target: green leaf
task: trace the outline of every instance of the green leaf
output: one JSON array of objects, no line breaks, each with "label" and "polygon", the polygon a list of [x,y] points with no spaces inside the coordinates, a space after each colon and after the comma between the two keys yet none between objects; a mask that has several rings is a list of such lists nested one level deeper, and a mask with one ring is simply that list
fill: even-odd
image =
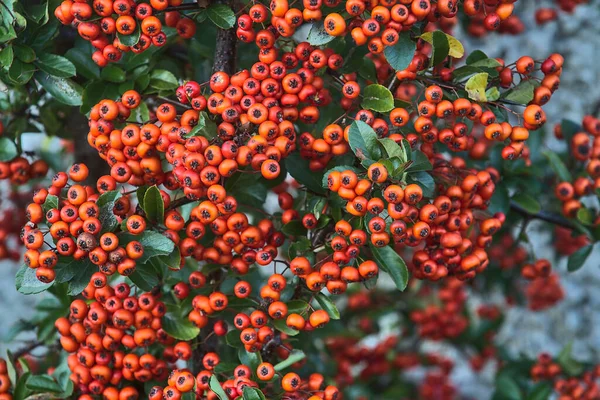
[{"label": "green leaf", "polygon": [[310,29],[307,40],[311,45],[316,46],[321,46],[326,44],[334,40],[336,36],[331,36],[325,31],[323,21],[318,21],[313,23]]},{"label": "green leaf", "polygon": [[397,71],[405,70],[411,63],[416,50],[416,42],[411,39],[409,32],[402,32],[397,43],[392,46],[385,47],[384,54],[388,62],[393,69]]},{"label": "green leaf", "polygon": [[72,106],[78,106],[82,104],[82,94],[83,90],[80,85],[69,79],[54,77],[44,72],[39,71],[35,73],[35,78],[42,87],[57,100],[65,104]]},{"label": "green leaf", "polygon": [[327,312],[331,319],[337,320],[340,319],[340,315],[339,311],[336,306],[329,297],[322,293],[315,294],[315,299],[319,304],[323,310]]},{"label": "green leaf", "polygon": [[585,263],[588,258],[592,252],[593,248],[593,244],[589,244],[579,249],[568,257],[568,261],[567,268],[569,272],[573,272],[579,270]]},{"label": "green leaf", "polygon": [[414,173],[410,173],[407,178],[407,183],[414,183],[418,185],[422,188],[424,196],[429,197],[433,196],[435,189],[435,182],[432,176],[428,173],[424,171],[419,171]]},{"label": "green leaf", "polygon": [[284,164],[289,174],[302,185],[306,186],[309,190],[318,194],[324,194],[327,192],[322,188],[323,172],[310,171],[308,160],[302,158],[299,152],[294,152],[285,159]]},{"label": "green leaf", "polygon": [[100,75],[103,80],[116,83],[120,83],[125,82],[126,78],[125,70],[113,65],[109,65],[103,68]]},{"label": "green leaf", "polygon": [[138,259],[137,262],[143,264],[154,256],[168,255],[172,253],[175,247],[173,242],[165,236],[157,232],[148,230],[139,235],[135,235],[127,233],[118,234],[120,245],[125,245],[130,242],[136,240],[140,242],[144,249],[144,255]]},{"label": "green leaf", "polygon": [[91,48],[88,48],[89,51],[79,48],[71,48],[65,53],[65,57],[75,66],[77,74],[88,79],[100,78],[100,69],[91,58],[92,53]]},{"label": "green leaf", "polygon": [[63,391],[59,384],[49,375],[31,375],[27,380],[26,384],[26,388],[35,392],[43,392],[60,393]]},{"label": "green leaf", "polygon": [[199,112],[199,117],[197,125],[193,127],[191,131],[184,136],[188,138],[196,136],[202,136],[210,140],[216,137],[217,133],[217,127],[215,123],[209,118],[205,111]]},{"label": "green leaf", "polygon": [[493,58],[485,58],[480,60],[479,60],[472,63],[468,66],[482,68],[492,68],[494,69],[498,67],[501,67],[502,65],[499,61]]},{"label": "green leaf", "polygon": [[288,309],[288,314],[292,314],[294,313],[298,314],[302,314],[306,312],[306,311],[309,307],[309,305],[306,301],[297,299],[298,300],[293,300],[289,301],[286,305]]},{"label": "green leaf", "polygon": [[525,193],[519,193],[512,197],[512,201],[516,203],[524,209],[531,214],[537,214],[541,210],[541,206],[537,200],[531,196]]},{"label": "green leaf", "polygon": [[373,257],[380,269],[389,274],[396,286],[400,291],[404,291],[408,284],[408,279],[409,279],[407,266],[404,261],[391,246],[386,246],[379,248],[369,244],[369,247],[373,255]]},{"label": "green leaf", "polygon": [[162,328],[165,332],[171,336],[176,339],[185,341],[194,339],[199,335],[200,329],[194,325],[186,318],[180,318],[171,313],[167,313],[162,319]]},{"label": "green leaf", "polygon": [[275,371],[279,372],[304,359],[306,356],[304,352],[296,349],[292,351],[286,359],[280,362],[274,366]]},{"label": "green leaf", "polygon": [[13,141],[7,137],[0,137],[0,162],[4,162],[12,160],[19,155],[17,147]]},{"label": "green leaf", "polygon": [[548,383],[542,382],[534,386],[531,391],[527,394],[526,400],[548,400],[553,392],[553,387]]},{"label": "green leaf", "polygon": [[518,385],[515,380],[506,374],[501,374],[496,380],[495,384],[496,388],[496,392],[500,395],[502,399],[511,400],[521,400],[523,397],[520,389]]},{"label": "green leaf", "polygon": [[45,53],[38,54],[38,58],[35,62],[35,65],[39,67],[43,71],[51,75],[56,77],[67,78],[76,75],[76,69],[74,64],[66,58],[58,55]]},{"label": "green leaf", "polygon": [[446,34],[440,31],[435,31],[433,32],[428,32],[421,36],[422,39],[429,42],[432,46],[431,66],[435,66],[439,65],[448,57],[450,50],[450,44],[448,38]]},{"label": "green leaf", "polygon": [[348,137],[350,147],[354,153],[360,160],[371,159],[377,159],[381,158],[381,151],[378,146],[378,139],[376,133],[369,125],[362,121],[356,119],[349,128]]},{"label": "green leaf", "polygon": [[139,41],[141,34],[140,28],[139,24],[136,24],[136,27],[133,33],[129,35],[124,35],[120,33],[117,32],[117,37],[119,40],[121,44],[131,47],[136,45]]},{"label": "green leaf", "polygon": [[8,75],[16,84],[23,85],[30,81],[33,76],[35,71],[35,67],[31,64],[24,63],[20,60],[15,58],[13,62],[8,71]]},{"label": "green leaf", "polygon": [[25,45],[19,44],[15,44],[14,46],[13,44],[14,55],[15,57],[25,63],[31,63],[35,60],[36,56],[36,55],[35,51],[31,48]]},{"label": "green leaf", "polygon": [[217,26],[223,29],[229,29],[233,27],[236,21],[236,18],[232,8],[224,4],[212,4],[207,8],[206,12],[209,19]]},{"label": "green leaf", "polygon": [[176,89],[179,85],[176,77],[169,71],[162,69],[156,69],[151,72],[150,77],[150,81],[149,86],[159,90],[171,90]]},{"label": "green leaf", "polygon": [[11,44],[7,44],[7,46],[1,50],[0,51],[0,66],[5,68],[10,67],[14,59],[14,53],[13,48]]},{"label": "green leaf", "polygon": [[433,168],[431,163],[426,155],[421,151],[416,150],[412,152],[412,162],[406,170],[407,172],[428,171]]},{"label": "green leaf", "polygon": [[564,182],[569,182],[573,181],[572,176],[570,172],[560,158],[556,153],[550,150],[545,150],[541,152],[549,161],[550,165],[557,175],[560,180]]},{"label": "green leaf", "polygon": [[488,89],[487,89],[485,93],[488,102],[493,102],[497,100],[500,98],[500,93],[497,87],[492,87]]},{"label": "green leaf", "polygon": [[511,101],[516,103],[525,105],[531,102],[534,98],[534,91],[536,87],[535,81],[531,80],[524,80],[519,83],[516,87],[506,92],[502,97],[505,100]]},{"label": "green leaf", "polygon": [[387,154],[388,158],[397,157],[405,162],[407,157],[403,148],[397,143],[393,140],[388,138],[377,139],[383,147]]},{"label": "green leaf", "polygon": [[467,58],[466,61],[466,65],[470,65],[478,61],[485,59],[489,58],[488,57],[483,51],[479,50],[474,50],[476,51],[471,52]]},{"label": "green leaf", "polygon": [[594,215],[590,209],[584,206],[580,208],[577,212],[576,216],[578,221],[585,225],[593,225],[594,219]]},{"label": "green leaf", "polygon": [[218,378],[214,375],[212,375],[210,379],[209,386],[211,391],[215,393],[219,399],[220,400],[227,400],[229,399],[218,380]]},{"label": "green leaf", "polygon": [[368,109],[379,112],[388,112],[394,108],[394,99],[391,91],[384,86],[377,84],[373,84],[366,87],[363,92],[363,98],[361,104],[362,108]]},{"label": "green leaf", "polygon": [[28,267],[27,265],[23,264],[18,270],[15,277],[15,285],[18,292],[26,295],[31,294],[35,294],[40,293],[48,289],[53,285],[54,281],[47,284],[43,283],[37,279],[36,274],[34,269]]},{"label": "green leaf", "polygon": [[295,329],[288,327],[285,320],[281,319],[279,320],[274,320],[273,323],[274,327],[281,332],[285,333],[289,336],[295,336],[299,334],[299,331]]},{"label": "green leaf", "polygon": [[566,374],[570,376],[578,376],[584,371],[584,366],[579,361],[575,360],[572,356],[572,351],[573,343],[571,342],[565,346],[561,352],[557,356],[556,360]]},{"label": "green leaf", "polygon": [[302,221],[298,220],[293,220],[283,225],[282,230],[283,233],[289,236],[305,236],[307,232],[306,228],[303,226]]},{"label": "green leaf", "polygon": [[369,58],[365,57],[358,70],[358,75],[365,79],[369,81],[376,82],[377,80],[377,73],[375,65],[373,61]]},{"label": "green leaf", "polygon": [[[249,352],[243,347],[238,349],[238,357],[241,363],[242,364],[248,366],[254,372],[257,368],[260,363],[262,363],[262,358],[259,352]],[[281,321],[280,319],[276,321]]]},{"label": "green leaf", "polygon": [[113,191],[109,191],[102,194],[98,197],[96,204],[99,208],[99,219],[102,225],[102,233],[108,232],[112,232],[116,229],[118,225],[118,221],[113,211],[116,200],[122,195],[117,189]]},{"label": "green leaf", "polygon": [[426,32],[421,35],[420,38],[425,41],[434,46],[434,51],[436,46],[439,47],[440,44],[444,45],[440,35],[437,34],[445,34],[445,38],[448,45],[448,50],[447,55],[448,55],[454,58],[460,58],[464,56],[465,51],[463,46],[461,42],[457,39],[452,36],[445,33],[441,31],[436,31],[434,32]]},{"label": "green leaf", "polygon": [[147,292],[151,291],[160,284],[159,273],[154,266],[155,262],[159,257],[154,257],[151,261],[143,265],[137,265],[135,271],[127,277],[133,282],[135,286]]},{"label": "green leaf", "polygon": [[164,222],[164,201],[157,186],[151,186],[145,193],[143,200],[143,209],[145,213],[148,220],[154,222],[161,224]]},{"label": "green leaf", "polygon": [[486,93],[486,89],[488,80],[488,73],[479,73],[469,78],[465,86],[465,90],[467,91],[469,98],[476,101],[483,102],[487,101]]},{"label": "green leaf", "polygon": [[88,259],[74,263],[77,267],[74,277],[68,281],[68,289],[67,293],[71,296],[76,296],[80,294],[87,286],[93,273],[98,271],[98,267],[89,261],[89,259]]},{"label": "green leaf", "polygon": [[266,399],[262,391],[257,388],[246,386],[243,391],[243,400],[266,400]]}]

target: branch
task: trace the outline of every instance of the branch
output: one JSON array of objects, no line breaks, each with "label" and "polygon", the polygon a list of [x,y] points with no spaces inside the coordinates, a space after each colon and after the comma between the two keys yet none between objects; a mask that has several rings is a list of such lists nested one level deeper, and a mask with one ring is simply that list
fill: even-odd
[{"label": "branch", "polygon": [[29,353],[36,348],[45,345],[41,342],[35,341],[22,348],[13,353],[12,355],[15,361],[22,357],[23,356]]},{"label": "branch", "polygon": [[510,205],[510,209],[520,214],[524,217],[528,219],[537,219],[556,225],[572,230],[577,230],[577,227],[568,219],[556,214],[542,210],[537,213],[531,213],[521,206],[515,202],[511,201]]},{"label": "branch", "polygon": [[[236,48],[236,44],[237,40],[235,27],[230,29],[218,29],[217,33],[213,67],[212,71],[213,73],[222,71],[230,75],[235,74]],[[219,0],[214,2],[226,4],[231,7],[234,3],[230,0]]]}]

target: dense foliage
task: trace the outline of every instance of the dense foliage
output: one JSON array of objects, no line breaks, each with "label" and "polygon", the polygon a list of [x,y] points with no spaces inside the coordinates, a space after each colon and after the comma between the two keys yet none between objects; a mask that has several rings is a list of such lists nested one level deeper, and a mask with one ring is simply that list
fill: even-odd
[{"label": "dense foliage", "polygon": [[[554,232],[556,257],[567,257],[571,273],[583,266],[600,237],[597,197],[600,193],[600,121],[592,116],[547,128],[544,106],[560,93],[560,75],[569,62],[556,52],[538,61],[526,55],[507,61],[477,50],[467,53],[452,31],[460,23],[471,36],[520,34],[525,27],[514,12],[517,0],[318,0],[258,2],[157,0],[29,1],[0,0],[0,179],[4,180],[0,258],[23,260],[15,279],[19,293],[41,296],[34,321],[21,321],[10,334],[33,330],[38,339],[0,363],[0,400],[68,398],[118,400],[157,399],[452,399],[460,396],[449,377],[454,362],[419,345],[427,341],[442,342],[468,355],[474,371],[490,362],[498,365],[494,399],[593,399],[600,399],[599,367],[574,361],[567,346],[557,358],[542,353],[536,361],[512,356],[494,342],[506,307],[519,302],[534,310],[548,309],[564,298],[564,290],[550,260],[537,258],[528,236],[528,224],[535,219]],[[552,23],[560,12],[571,12],[581,1],[566,0],[536,11],[537,23]],[[500,290],[507,301],[471,306],[470,295]],[[31,132],[44,133],[56,145],[31,146]],[[420,367],[425,378],[412,381],[403,373]],[[39,346],[47,349],[40,357],[29,354]],[[551,134],[562,146],[547,146]]]}]

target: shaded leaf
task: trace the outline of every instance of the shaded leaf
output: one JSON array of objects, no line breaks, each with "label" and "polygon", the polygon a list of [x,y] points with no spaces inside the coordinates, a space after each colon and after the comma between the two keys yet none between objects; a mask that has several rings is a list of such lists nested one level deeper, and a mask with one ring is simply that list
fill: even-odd
[{"label": "shaded leaf", "polygon": [[389,274],[397,288],[401,291],[405,290],[408,284],[408,279],[409,279],[407,266],[404,261],[391,246],[386,246],[379,248],[369,243],[369,247],[373,255],[373,257],[380,269]]}]

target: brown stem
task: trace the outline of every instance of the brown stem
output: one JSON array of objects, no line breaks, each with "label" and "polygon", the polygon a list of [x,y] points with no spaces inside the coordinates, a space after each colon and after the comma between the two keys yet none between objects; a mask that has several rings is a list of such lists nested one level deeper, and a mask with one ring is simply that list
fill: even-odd
[{"label": "brown stem", "polygon": [[[230,29],[218,29],[217,33],[213,67],[212,71],[213,73],[222,71],[230,75],[234,74],[235,70],[236,52],[236,44],[237,40],[235,27]],[[218,0],[214,3],[221,3],[229,6],[233,6],[233,1],[229,0]]]},{"label": "brown stem", "polygon": [[536,213],[531,213],[521,206],[514,202],[510,202],[510,208],[520,214],[526,218],[531,219],[537,219],[557,225],[571,230],[577,230],[577,228],[572,222],[565,218],[559,215],[548,212],[543,210]]}]

